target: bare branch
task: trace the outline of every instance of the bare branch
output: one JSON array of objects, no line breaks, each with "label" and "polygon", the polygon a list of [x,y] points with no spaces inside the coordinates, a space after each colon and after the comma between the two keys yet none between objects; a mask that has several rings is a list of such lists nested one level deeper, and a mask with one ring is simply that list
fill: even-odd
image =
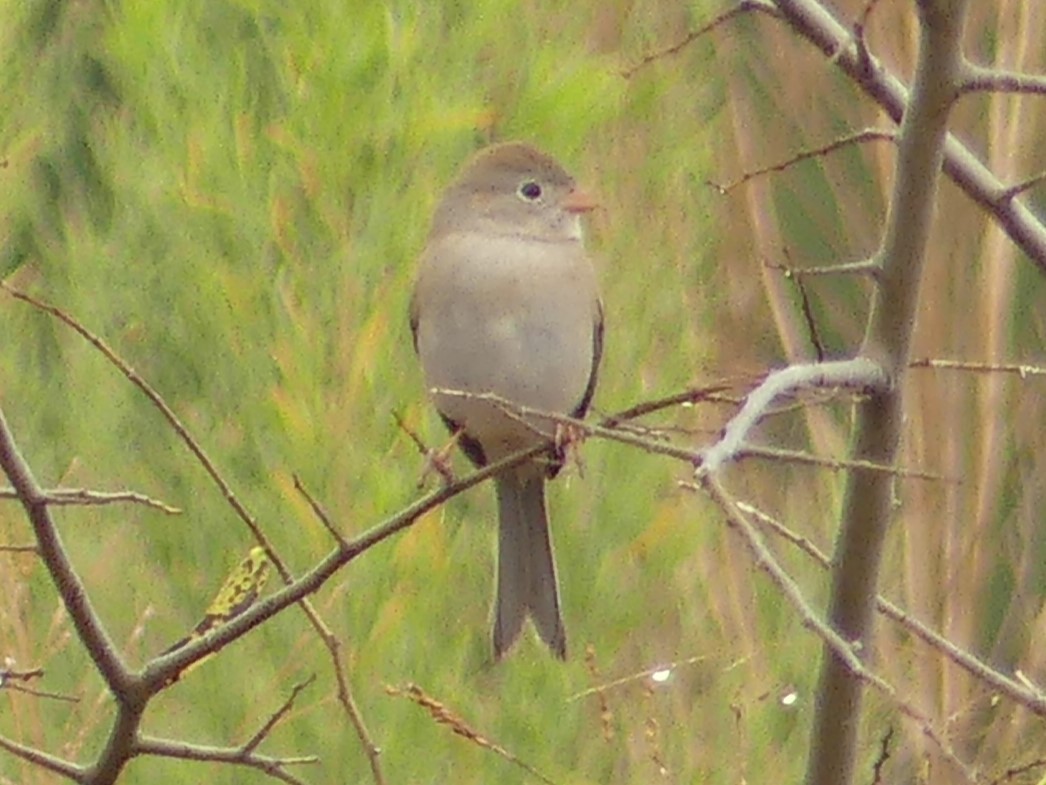
[{"label": "bare branch", "polygon": [[762,376],[754,376],[741,379],[720,381],[707,386],[691,389],[652,401],[646,401],[605,417],[600,424],[611,429],[625,421],[632,420],[668,408],[680,405],[691,405],[705,401],[722,402],[724,393],[740,385],[747,385],[762,378]]},{"label": "bare branch", "polygon": [[320,759],[315,756],[304,756],[279,758],[259,755],[242,746],[229,748],[215,747],[153,737],[143,736],[134,747],[134,755],[148,755],[194,761],[233,764],[260,771],[273,778],[291,785],[304,785],[304,781],[286,771],[287,767],[317,763]]},{"label": "bare branch", "polygon": [[766,263],[767,268],[782,271],[786,278],[798,278],[820,276],[847,275],[868,275],[874,279],[878,277],[881,270],[881,261],[877,257],[827,266],[818,266],[803,268],[799,268],[771,263]]},{"label": "bare branch", "polygon": [[39,553],[39,548],[35,545],[0,545],[0,552],[15,553]]},{"label": "bare branch", "polygon": [[[969,652],[962,649],[915,618],[884,597],[878,594],[876,601],[878,611],[909,631],[977,679],[1039,716],[1046,717],[1046,698],[1040,692],[1006,676]],[[755,519],[759,525],[796,546],[824,569],[830,569],[830,558],[805,537],[797,534],[777,520],[749,503],[738,501],[737,506],[739,510]]]},{"label": "bare branch", "polygon": [[881,785],[882,781],[882,770],[885,764],[890,757],[890,743],[893,737],[894,729],[890,725],[880,741],[880,752],[873,765],[873,774],[872,785]]},{"label": "bare branch", "polygon": [[771,373],[757,389],[750,393],[742,410],[730,420],[718,442],[702,451],[698,470],[699,474],[715,473],[726,463],[732,461],[747,447],[745,440],[776,399],[784,395],[808,389],[829,387],[864,390],[887,388],[889,381],[881,366],[866,358],[859,357],[850,360],[794,365]]},{"label": "bare branch", "polygon": [[865,470],[889,474],[900,478],[930,481],[940,481],[959,484],[960,480],[929,472],[910,470],[863,460],[826,458],[802,452],[773,447],[762,447],[747,445],[736,455],[736,460],[742,460],[748,457],[755,457],[826,468],[838,471]]},{"label": "bare branch", "polygon": [[[0,286],[13,296],[53,316],[71,328],[97,349],[146,396],[171,426],[219,489],[225,499],[249,529],[257,542],[266,551],[287,587],[295,586],[294,577],[247,509],[239,500],[212,461],[160,395],[101,339],[64,311],[21,292],[0,281]],[[330,652],[339,684],[339,694],[370,761],[376,785],[383,783],[376,747],[367,732],[360,714],[349,692],[340,657],[340,646],[326,624],[308,601],[308,596],[341,565],[335,561],[319,583],[303,591],[300,585],[292,593]],[[243,614],[239,620],[244,626],[229,624],[223,630],[235,629],[238,633],[226,639],[220,634],[206,637],[162,659],[162,667],[154,661],[153,679],[147,679],[151,692],[162,688],[166,681],[192,663],[247,632],[267,616],[251,622],[252,614]],[[414,518],[395,520],[381,539],[413,523]],[[446,499],[486,477],[465,480],[448,493]],[[311,574],[314,579],[322,573],[315,569]],[[337,553],[344,555],[348,547],[341,547]],[[359,554],[353,552],[342,564]]]},{"label": "bare branch", "polygon": [[[182,510],[140,493],[131,491],[103,492],[84,489],[72,489],[59,488],[42,491],[42,497],[49,506],[86,506],[125,503],[140,504],[172,515],[180,514]],[[12,488],[0,488],[0,498],[17,499],[19,494]]]},{"label": "bare branch", "polygon": [[536,418],[553,423],[572,427],[585,434],[599,437],[638,447],[654,454],[661,454],[691,463],[697,459],[698,453],[690,449],[678,447],[665,442],[638,436],[633,433],[593,424],[583,420],[558,413],[520,406],[506,399],[491,393],[473,393],[465,391],[442,388],[433,388],[433,392],[442,395],[488,402],[500,409],[504,414],[532,428],[536,434],[548,441],[542,445],[527,452],[535,456],[545,451],[552,442],[554,435],[540,430],[529,420]]},{"label": "bare branch", "polygon": [[978,373],[1002,373],[1015,374],[1024,379],[1030,376],[1046,376],[1046,367],[1023,364],[1001,364],[967,361],[921,358],[912,361],[909,365],[910,368],[924,368],[944,370],[957,370]]},{"label": "bare branch", "polygon": [[[901,385],[895,383],[909,362],[913,329],[945,153],[949,119],[961,65],[961,38],[969,0],[925,0],[917,4],[920,26],[919,51],[911,92],[906,98],[887,215],[881,243],[882,272],[872,296],[862,352],[876,360],[891,383],[875,390],[855,408],[852,448],[854,458],[886,464],[895,464],[905,422]],[[869,642],[874,632],[876,594],[888,525],[893,516],[895,479],[885,474],[859,470],[848,473],[840,515],[840,525],[833,562],[828,622],[847,639]],[[808,785],[851,783],[858,747],[857,718],[866,681],[855,674],[849,663],[826,641],[816,700],[807,776]],[[804,5],[801,0],[778,0],[782,7]],[[881,78],[876,71],[865,79]]]},{"label": "bare branch", "polygon": [[305,487],[299,476],[294,473],[293,480],[295,489],[299,492],[309,505],[314,514],[331,535],[340,545],[344,546],[346,541],[321,505],[314,498]]},{"label": "bare branch", "polygon": [[976,776],[957,755],[941,734],[936,730],[928,717],[901,696],[891,684],[866,666],[858,655],[860,643],[847,641],[811,609],[798,586],[774,557],[759,534],[741,511],[738,505],[722,488],[710,472],[699,477],[700,486],[689,486],[695,489],[699,487],[714,501],[723,513],[728,526],[739,534],[757,567],[767,575],[799,616],[804,626],[815,633],[854,677],[884,694],[901,713],[915,721],[925,736],[932,741],[946,759],[970,782],[977,782]]},{"label": "bare branch", "polygon": [[876,129],[872,128],[842,137],[821,147],[803,151],[779,163],[760,169],[745,173],[742,177],[725,184],[718,184],[712,181],[707,182],[723,196],[738,187],[752,180],[769,174],[782,172],[805,160],[823,157],[840,149],[872,141],[895,141],[897,135],[895,131],[884,129]]},{"label": "bare branch", "polygon": [[14,756],[55,774],[76,782],[80,782],[86,772],[84,768],[75,765],[37,749],[24,745],[0,736],[0,748]]},{"label": "bare branch", "polygon": [[250,739],[242,745],[242,750],[246,753],[252,753],[287,714],[291,709],[300,693],[316,681],[314,673],[306,681],[296,684],[292,688],[291,693],[283,704],[273,713]]},{"label": "bare branch", "polygon": [[222,648],[289,606],[318,591],[335,572],[374,546],[414,524],[418,518],[464,491],[516,466],[532,459],[546,449],[543,444],[518,452],[474,472],[455,483],[424,496],[389,518],[335,549],[301,577],[257,603],[237,617],[185,646],[155,659],[147,665],[142,675],[145,689],[151,692],[158,690],[173,673],[184,670],[186,665]]},{"label": "bare branch", "polygon": [[638,63],[622,71],[621,75],[627,79],[631,78],[640,70],[654,62],[677,54],[696,40],[720,26],[733,19],[744,14],[754,12],[761,12],[772,16],[777,12],[770,0],[741,0],[738,3],[696,30],[689,32],[678,42],[662,50],[645,55]]},{"label": "bare branch", "polygon": [[131,681],[131,675],[89,599],[86,589],[70,561],[50,513],[44,494],[19,450],[1,408],[0,411],[0,465],[17,493],[29,519],[36,537],[40,555],[50,574],[75,627],[92,660],[111,690],[117,694],[124,694]]},{"label": "bare branch", "polygon": [[[907,87],[873,57],[869,69],[860,55],[851,31],[838,22],[824,6],[814,0],[774,0],[783,21],[821,51],[899,124],[910,99]],[[967,146],[949,133],[944,144],[944,171],[969,197],[993,217],[1014,242],[1042,272],[1046,273],[1046,225],[1019,200],[1002,198],[1007,189]]]},{"label": "bare branch", "polygon": [[333,633],[329,633],[322,639],[332,659],[337,686],[337,696],[340,704],[353,727],[367,758],[375,785],[384,785],[385,781],[380,759],[381,750],[374,741],[353,696],[346,673],[341,641]]},{"label": "bare branch", "polygon": [[1046,76],[1028,74],[984,67],[967,62],[964,67],[959,92],[961,94],[988,91],[996,93],[1020,93],[1046,95]]},{"label": "bare branch", "polygon": [[4,684],[2,688],[13,692],[17,692],[36,697],[68,703],[80,703],[80,698],[74,695],[70,695],[47,690],[41,690],[28,687],[15,683]]},{"label": "bare branch", "polygon": [[8,668],[0,668],[0,687],[7,686],[7,682],[14,681],[27,682],[35,679],[42,678],[44,674],[43,668],[34,668],[22,671]]},{"label": "bare branch", "polygon": [[12,296],[54,317],[72,329],[93,346],[137,388],[141,391],[165,419],[213,481],[225,499],[251,531],[259,545],[272,555],[273,561],[285,583],[292,581],[291,573],[275,553],[273,548],[253,517],[239,500],[207,454],[159,393],[125,361],[102,339],[90,331],[75,318],[61,309],[15,289],[1,280],[0,286]]},{"label": "bare branch", "polygon": [[990,781],[989,785],[1000,785],[1011,780],[1015,779],[1021,775],[1026,774],[1040,768],[1046,767],[1046,758],[1040,758],[1021,765],[1009,767],[999,776]]},{"label": "bare branch", "polygon": [[792,280],[799,294],[803,317],[807,327],[809,339],[815,350],[815,360],[820,363],[825,360],[826,352],[813,312],[813,307],[807,290],[802,278],[793,278]]}]

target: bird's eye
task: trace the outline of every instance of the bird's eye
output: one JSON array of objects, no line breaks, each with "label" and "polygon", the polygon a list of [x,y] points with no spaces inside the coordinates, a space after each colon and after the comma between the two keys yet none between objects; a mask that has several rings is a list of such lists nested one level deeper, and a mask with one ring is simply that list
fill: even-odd
[{"label": "bird's eye", "polygon": [[533,202],[539,200],[542,195],[542,188],[537,182],[530,180],[523,182],[518,189],[518,193],[521,198],[527,201]]}]

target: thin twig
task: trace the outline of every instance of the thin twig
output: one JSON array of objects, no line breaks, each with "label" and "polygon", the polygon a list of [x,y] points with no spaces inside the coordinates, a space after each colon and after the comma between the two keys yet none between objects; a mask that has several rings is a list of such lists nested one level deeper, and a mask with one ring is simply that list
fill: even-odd
[{"label": "thin twig", "polygon": [[305,487],[298,474],[292,474],[295,489],[299,492],[309,505],[313,513],[331,535],[340,545],[345,546],[347,542],[328,515],[326,511],[314,498]]},{"label": "thin twig", "polygon": [[799,276],[792,279],[799,294],[802,312],[808,331],[810,341],[814,348],[816,362],[824,362],[826,355],[826,351],[814,316],[812,303],[805,285]]},{"label": "thin twig", "polygon": [[[260,546],[264,548],[287,587],[295,583],[293,575],[250,513],[240,501],[206,453],[158,392],[154,389],[126,362],[99,337],[95,335],[70,315],[58,308],[17,290],[0,280],[0,285],[13,296],[57,318],[75,331],[99,351],[145,395],[167,421],[213,481],[225,499],[249,529]],[[348,681],[341,669],[340,645],[308,599],[309,592],[302,592],[297,599],[308,620],[324,642],[330,653],[339,684],[339,693],[345,692],[343,703],[371,764],[375,785],[383,785],[384,781],[377,752],[378,748],[372,740],[348,690]],[[208,653],[208,649],[189,645],[170,658],[180,664],[173,668],[165,657],[166,669],[158,669],[165,677],[153,683],[153,689],[162,689],[165,680]],[[239,634],[243,634],[252,627],[247,626]],[[184,656],[191,651],[196,657]]]},{"label": "thin twig", "polygon": [[942,370],[957,370],[978,373],[1005,373],[1016,374],[1023,379],[1032,376],[1046,376],[1046,367],[1023,364],[1001,364],[970,361],[922,358],[913,360],[909,364],[909,368],[926,368]]},{"label": "thin twig", "polygon": [[31,764],[75,782],[81,782],[86,771],[84,768],[68,762],[43,751],[30,747],[0,736],[0,749],[5,751],[14,756]]},{"label": "thin twig", "polygon": [[286,771],[287,767],[318,763],[319,758],[315,756],[273,757],[260,755],[241,746],[237,747],[215,747],[147,736],[142,736],[134,748],[135,755],[145,755],[195,761],[233,764],[260,771],[271,777],[292,785],[304,785],[304,781]]},{"label": "thin twig", "polygon": [[776,14],[774,6],[765,0],[742,0],[735,5],[696,30],[689,32],[678,42],[659,51],[645,55],[639,62],[621,72],[624,78],[629,79],[642,69],[654,62],[677,54],[696,40],[729,21],[741,15],[752,12],[761,12],[772,16]]},{"label": "thin twig", "polygon": [[843,148],[872,141],[895,141],[897,136],[893,130],[872,128],[839,138],[821,147],[803,151],[779,163],[746,173],[736,180],[724,184],[708,181],[709,185],[723,195],[752,180],[769,174],[783,172],[799,163],[812,158],[821,158],[831,153]]},{"label": "thin twig", "polygon": [[977,782],[977,777],[957,755],[951,746],[935,728],[928,717],[900,695],[892,685],[865,665],[857,653],[864,642],[858,641],[850,642],[845,640],[813,611],[795,582],[779,563],[738,505],[726,492],[711,473],[699,476],[700,485],[690,487],[703,490],[719,507],[729,527],[740,535],[757,568],[767,575],[799,616],[803,626],[815,633],[842,663],[853,676],[887,696],[900,712],[918,724],[923,734],[932,741],[944,757],[970,782]]},{"label": "thin twig", "polygon": [[674,671],[684,666],[704,661],[707,657],[703,655],[698,655],[683,660],[666,663],[615,679],[586,689],[571,695],[566,699],[567,703],[612,689],[648,679],[655,674],[662,673],[666,671]]},{"label": "thin twig", "polygon": [[[680,405],[691,405],[703,402],[723,402],[722,394],[739,386],[761,381],[765,374],[759,374],[736,380],[725,380],[702,387],[690,389],[651,401],[646,401],[602,418],[600,425],[612,428],[625,421],[632,420],[668,408]],[[729,403],[735,403],[732,398]]]},{"label": "thin twig", "polygon": [[905,469],[863,460],[826,458],[802,452],[780,448],[745,445],[735,457],[736,461],[749,457],[754,457],[826,468],[838,471],[865,470],[890,474],[900,478],[961,484],[961,480],[930,472]]},{"label": "thin twig", "polygon": [[[50,506],[86,506],[125,503],[140,504],[172,515],[181,514],[182,510],[140,493],[131,491],[103,492],[84,489],[75,489],[58,488],[43,491],[42,498]],[[17,499],[18,495],[14,488],[0,488],[0,498]]]},{"label": "thin twig", "polygon": [[34,545],[0,545],[0,552],[15,553],[40,553],[38,546]]},{"label": "thin twig", "polygon": [[255,734],[242,745],[241,749],[247,754],[252,753],[287,714],[291,709],[300,693],[315,682],[316,677],[313,673],[303,682],[293,685],[291,692],[285,701],[262,725]]},{"label": "thin twig", "polygon": [[[911,632],[928,645],[941,653],[976,679],[986,684],[992,689],[1004,694],[1040,717],[1046,716],[1046,698],[1040,692],[1006,676],[982,661],[972,654],[962,649],[915,618],[879,594],[876,601],[878,611]],[[739,501],[735,504],[744,514],[752,516],[762,527],[793,544],[810,557],[822,568],[830,569],[830,558],[805,537],[795,533],[776,519],[748,503]]]},{"label": "thin twig", "polygon": [[881,262],[877,257],[833,265],[799,268],[766,262],[767,269],[781,270],[786,278],[801,278],[819,276],[852,275],[866,275],[876,279],[881,271]]}]

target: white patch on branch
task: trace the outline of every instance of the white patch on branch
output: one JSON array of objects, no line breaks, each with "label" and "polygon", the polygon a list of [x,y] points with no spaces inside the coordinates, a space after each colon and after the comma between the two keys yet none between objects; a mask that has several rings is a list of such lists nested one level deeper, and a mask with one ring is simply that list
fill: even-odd
[{"label": "white patch on branch", "polygon": [[782,396],[809,389],[834,388],[876,390],[885,389],[888,384],[888,376],[879,364],[865,357],[858,357],[848,360],[794,365],[772,372],[747,398],[742,408],[727,424],[719,441],[703,451],[696,473],[699,477],[716,473],[723,465],[736,459],[745,449],[747,436],[776,400]]}]

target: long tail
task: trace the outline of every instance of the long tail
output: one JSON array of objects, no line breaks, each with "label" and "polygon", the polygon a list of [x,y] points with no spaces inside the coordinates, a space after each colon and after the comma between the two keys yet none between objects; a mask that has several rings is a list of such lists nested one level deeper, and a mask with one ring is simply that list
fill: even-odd
[{"label": "long tail", "polygon": [[496,612],[493,639],[495,657],[500,659],[519,637],[525,617],[529,613],[540,636],[555,655],[562,659],[566,659],[566,634],[559,607],[558,588],[544,496],[544,477],[538,474],[532,477],[521,477],[511,474],[495,479],[499,510],[499,540]]}]

